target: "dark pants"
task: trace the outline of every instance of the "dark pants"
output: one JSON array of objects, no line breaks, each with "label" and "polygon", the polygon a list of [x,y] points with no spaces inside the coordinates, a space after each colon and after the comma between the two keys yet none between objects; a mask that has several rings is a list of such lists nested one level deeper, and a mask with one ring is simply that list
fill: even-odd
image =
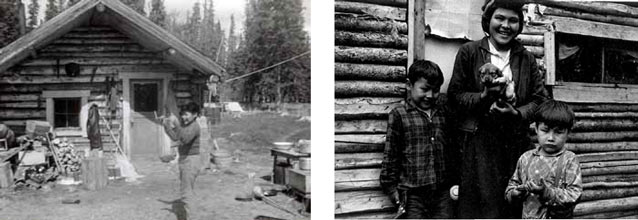
[{"label": "dark pants", "polygon": [[445,187],[445,188],[433,190],[426,187],[411,189],[405,192],[405,213],[402,217],[405,219],[431,219],[452,218],[453,213],[452,202],[449,195],[449,188]]}]

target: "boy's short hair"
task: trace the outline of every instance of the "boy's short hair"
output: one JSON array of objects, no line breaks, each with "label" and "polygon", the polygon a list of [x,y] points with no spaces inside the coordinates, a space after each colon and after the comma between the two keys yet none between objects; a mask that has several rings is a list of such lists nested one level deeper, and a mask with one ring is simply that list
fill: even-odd
[{"label": "boy's short hair", "polygon": [[439,87],[442,85],[444,80],[442,72],[437,64],[431,61],[427,60],[416,60],[409,68],[407,76],[409,80],[411,85],[412,85],[421,78],[423,78],[427,80],[429,84]]},{"label": "boy's short hair", "polygon": [[186,112],[190,112],[194,114],[199,114],[200,112],[200,106],[193,102],[189,102],[189,103],[181,107],[180,112],[179,114],[182,115]]},{"label": "boy's short hair", "polygon": [[564,102],[549,99],[538,106],[533,116],[533,120],[537,123],[536,126],[541,122],[546,124],[547,126],[552,127],[565,128],[570,130],[574,124],[575,119],[575,115],[571,107]]}]

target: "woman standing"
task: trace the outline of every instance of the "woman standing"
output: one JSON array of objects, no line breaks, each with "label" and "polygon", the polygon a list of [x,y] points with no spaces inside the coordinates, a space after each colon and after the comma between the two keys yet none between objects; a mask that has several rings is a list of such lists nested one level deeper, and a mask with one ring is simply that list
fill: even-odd
[{"label": "woman standing", "polygon": [[[533,146],[528,135],[529,120],[536,106],[548,96],[543,83],[543,77],[539,71],[534,56],[523,47],[515,38],[523,29],[523,20],[522,5],[504,1],[488,0],[483,7],[482,27],[487,36],[480,40],[468,43],[462,46],[457,54],[448,92],[458,109],[462,143],[461,152],[462,157],[461,174],[461,182],[459,188],[459,218],[520,218],[514,212],[521,209],[510,207],[504,198],[504,191],[515,167],[516,161],[520,154]],[[482,84],[479,75],[479,68],[488,63],[495,65],[502,73],[505,78],[514,82],[516,103],[501,102],[498,106],[498,94],[503,90],[500,86],[487,87]]]}]

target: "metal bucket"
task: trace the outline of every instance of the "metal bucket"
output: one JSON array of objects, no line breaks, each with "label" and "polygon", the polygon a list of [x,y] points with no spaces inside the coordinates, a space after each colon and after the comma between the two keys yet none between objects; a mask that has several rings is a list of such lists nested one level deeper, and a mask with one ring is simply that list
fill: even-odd
[{"label": "metal bucket", "polygon": [[229,151],[223,150],[218,150],[214,151],[211,153],[213,157],[212,158],[214,164],[216,164],[219,169],[226,168],[230,166],[232,162],[232,157]]},{"label": "metal bucket", "polygon": [[310,170],[311,168],[311,158],[307,157],[303,158],[299,158],[299,168],[302,170]]}]

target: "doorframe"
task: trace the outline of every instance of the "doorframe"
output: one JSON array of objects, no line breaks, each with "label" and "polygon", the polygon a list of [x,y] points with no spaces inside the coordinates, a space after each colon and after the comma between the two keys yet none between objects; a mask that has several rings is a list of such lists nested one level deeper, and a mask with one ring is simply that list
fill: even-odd
[{"label": "doorframe", "polygon": [[155,80],[161,80],[162,87],[162,91],[161,98],[164,104],[168,96],[169,83],[173,78],[173,73],[119,73],[119,77],[122,79],[123,87],[123,97],[124,99],[122,109],[123,107],[123,141],[122,146],[124,151],[126,155],[130,158],[131,154],[131,150],[130,145],[132,143],[131,126],[131,108],[130,101],[131,90],[130,86],[131,80],[146,80],[150,79]]}]

